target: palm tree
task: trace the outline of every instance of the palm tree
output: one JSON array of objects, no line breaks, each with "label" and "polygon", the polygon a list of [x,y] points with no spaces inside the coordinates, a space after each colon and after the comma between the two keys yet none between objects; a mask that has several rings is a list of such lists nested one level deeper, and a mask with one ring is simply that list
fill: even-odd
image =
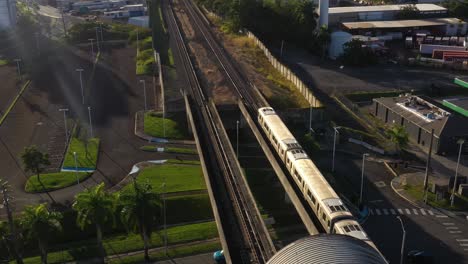
[{"label": "palm tree", "polygon": [[106,223],[113,219],[115,206],[116,196],[104,190],[105,186],[103,182],[93,188],[84,191],[76,195],[76,200],[72,207],[78,213],[77,218],[77,223],[79,227],[83,229],[89,225],[95,225],[97,242],[102,259],[102,262],[104,262],[105,253],[102,241],[102,226]]},{"label": "palm tree", "polygon": [[[25,167],[26,172],[30,172],[34,173],[37,177],[38,181],[45,190],[45,187],[42,182],[40,178],[40,173],[44,172],[45,166],[51,165],[50,164],[49,157],[47,153],[44,153],[39,150],[36,145],[31,145],[33,146],[26,147],[22,153],[21,156],[22,159]],[[51,199],[53,201],[54,201],[52,197],[47,193]]]},{"label": "palm tree", "polygon": [[40,205],[29,206],[25,208],[21,221],[21,225],[27,232],[28,236],[32,238],[37,239],[38,245],[40,252],[41,257],[41,261],[43,264],[47,264],[47,253],[48,239],[50,238],[50,234],[57,231],[61,231],[62,227],[60,221],[62,217],[62,214],[57,212],[49,211],[45,203]]},{"label": "palm tree", "polygon": [[399,151],[407,147],[409,140],[409,136],[406,130],[403,126],[398,125],[394,125],[387,131],[387,135],[391,138],[390,139],[395,145],[398,151]]},{"label": "palm tree", "polygon": [[134,190],[132,191],[129,190],[121,194],[119,199],[121,204],[122,204],[121,217],[122,222],[126,225],[128,229],[139,233],[144,243],[145,261],[149,262],[150,260],[148,252],[151,235],[160,211],[160,202],[159,195],[152,190],[152,186],[148,184],[138,184],[135,180],[133,184]]}]

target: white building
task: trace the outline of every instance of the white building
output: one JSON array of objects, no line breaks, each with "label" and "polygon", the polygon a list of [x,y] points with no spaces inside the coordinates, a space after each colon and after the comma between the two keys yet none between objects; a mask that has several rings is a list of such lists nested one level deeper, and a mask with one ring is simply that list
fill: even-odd
[{"label": "white building", "polygon": [[0,0],[0,29],[7,29],[13,27],[16,23],[16,0]]}]

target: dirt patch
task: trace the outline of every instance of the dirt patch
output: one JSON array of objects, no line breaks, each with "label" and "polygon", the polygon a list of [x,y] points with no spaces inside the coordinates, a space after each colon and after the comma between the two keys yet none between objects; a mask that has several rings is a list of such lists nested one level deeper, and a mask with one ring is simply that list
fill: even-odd
[{"label": "dirt patch", "polygon": [[201,78],[202,86],[205,87],[205,91],[209,96],[213,98],[216,104],[232,104],[236,102],[236,96],[232,89],[229,86],[227,80],[226,80],[222,71],[214,59],[212,60],[213,57],[209,51],[209,48],[205,46],[205,42],[195,32],[187,15],[179,2],[175,0],[174,5],[174,11],[179,20],[188,41],[190,51],[194,56],[196,65],[202,74]]}]

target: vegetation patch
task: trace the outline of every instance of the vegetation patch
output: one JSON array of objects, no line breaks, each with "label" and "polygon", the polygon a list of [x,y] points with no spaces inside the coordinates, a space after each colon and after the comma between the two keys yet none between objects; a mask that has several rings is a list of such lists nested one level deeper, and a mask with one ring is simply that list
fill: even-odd
[{"label": "vegetation patch", "polygon": [[[167,147],[161,149],[164,149],[164,152],[168,153],[185,154],[196,154],[198,153],[196,149],[186,148]],[[139,148],[142,149],[140,150],[151,152],[158,152],[158,147],[156,146],[143,146]]]},{"label": "vegetation patch", "polygon": [[[137,182],[144,183],[148,183],[153,186],[154,190],[159,193],[166,192],[166,193],[187,191],[198,190],[202,190],[206,189],[203,176],[202,171],[200,166],[182,166],[178,164],[165,164],[163,165],[157,165],[145,168],[146,169],[141,170],[137,178]],[[123,190],[131,189],[131,186],[126,186]],[[162,187],[164,182],[165,186],[164,191]]]},{"label": "vegetation patch", "polygon": [[66,153],[63,165],[64,168],[70,168],[74,169],[75,165],[74,152],[76,152],[77,160],[77,168],[95,169],[97,164],[99,148],[100,140],[97,138],[84,139],[80,139],[72,136],[69,146],[67,153]]},{"label": "vegetation patch", "polygon": [[188,195],[173,197],[169,197],[166,199],[167,221],[170,224],[174,224],[191,222],[196,221],[204,221],[213,219],[212,210],[210,200],[208,194],[198,194],[196,195]]},{"label": "vegetation patch", "polygon": [[88,43],[91,38],[96,39],[96,27],[103,30],[102,31],[105,41],[116,40],[125,40],[131,43],[136,41],[138,35],[139,39],[141,40],[151,36],[151,30],[146,28],[139,27],[132,25],[128,24],[116,23],[109,23],[93,22],[89,21],[91,22],[77,23],[69,28],[67,37],[69,42],[76,43]]},{"label": "vegetation patch", "polygon": [[8,64],[8,61],[4,59],[0,59],[0,66],[3,66]]},{"label": "vegetation patch", "polygon": [[175,115],[171,117],[166,117],[164,120],[161,113],[151,112],[146,112],[144,119],[144,132],[148,135],[155,137],[174,139],[184,139],[188,138],[188,132],[184,126],[178,125],[185,123],[185,120],[180,116]]},{"label": "vegetation patch", "polygon": [[[202,240],[212,239],[218,237],[217,227],[215,222],[203,222],[205,223],[190,224],[181,226],[169,227],[167,229],[168,241],[169,245],[184,243]],[[88,259],[98,256],[97,247],[94,239],[90,239],[64,244],[62,248],[67,248],[67,250],[54,251],[48,254],[48,263],[60,263],[68,261]],[[143,242],[138,234],[128,233],[121,233],[123,234],[109,236],[103,239],[104,249],[108,255],[119,254],[139,250],[143,248]],[[164,234],[160,228],[158,232],[151,237],[151,248],[160,247],[164,245]],[[26,264],[40,263],[40,257],[24,258]]]},{"label": "vegetation patch", "polygon": [[151,75],[154,71],[155,60],[154,55],[153,49],[147,49],[138,52],[136,58],[136,74],[139,75]]},{"label": "vegetation patch", "polygon": [[[436,194],[431,192],[427,192],[427,200],[428,204],[434,207],[457,211],[463,211],[468,209],[468,198],[456,194],[456,201],[452,207],[450,204],[450,199],[446,198],[436,200]],[[406,185],[404,188],[407,193],[418,200],[423,201],[424,199],[424,189],[422,185],[417,186],[411,185]]]},{"label": "vegetation patch", "polygon": [[40,177],[41,182],[39,182],[36,175],[29,177],[25,185],[25,192],[40,192],[51,191],[63,188],[77,184],[77,176],[78,176],[80,183],[91,175],[90,173],[82,172],[74,173],[76,172],[59,172],[57,173],[53,173],[41,174]]}]

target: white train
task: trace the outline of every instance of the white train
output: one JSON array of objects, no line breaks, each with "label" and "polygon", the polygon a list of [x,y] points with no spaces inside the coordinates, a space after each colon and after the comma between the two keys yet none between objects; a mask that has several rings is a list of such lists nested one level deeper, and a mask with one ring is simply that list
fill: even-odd
[{"label": "white train", "polygon": [[369,238],[360,225],[346,207],[342,201],[326,180],[319,170],[305,152],[289,130],[271,107],[259,108],[258,122],[267,136],[290,173],[308,203],[327,233],[334,233],[348,235],[364,241],[373,247],[377,248]]}]

